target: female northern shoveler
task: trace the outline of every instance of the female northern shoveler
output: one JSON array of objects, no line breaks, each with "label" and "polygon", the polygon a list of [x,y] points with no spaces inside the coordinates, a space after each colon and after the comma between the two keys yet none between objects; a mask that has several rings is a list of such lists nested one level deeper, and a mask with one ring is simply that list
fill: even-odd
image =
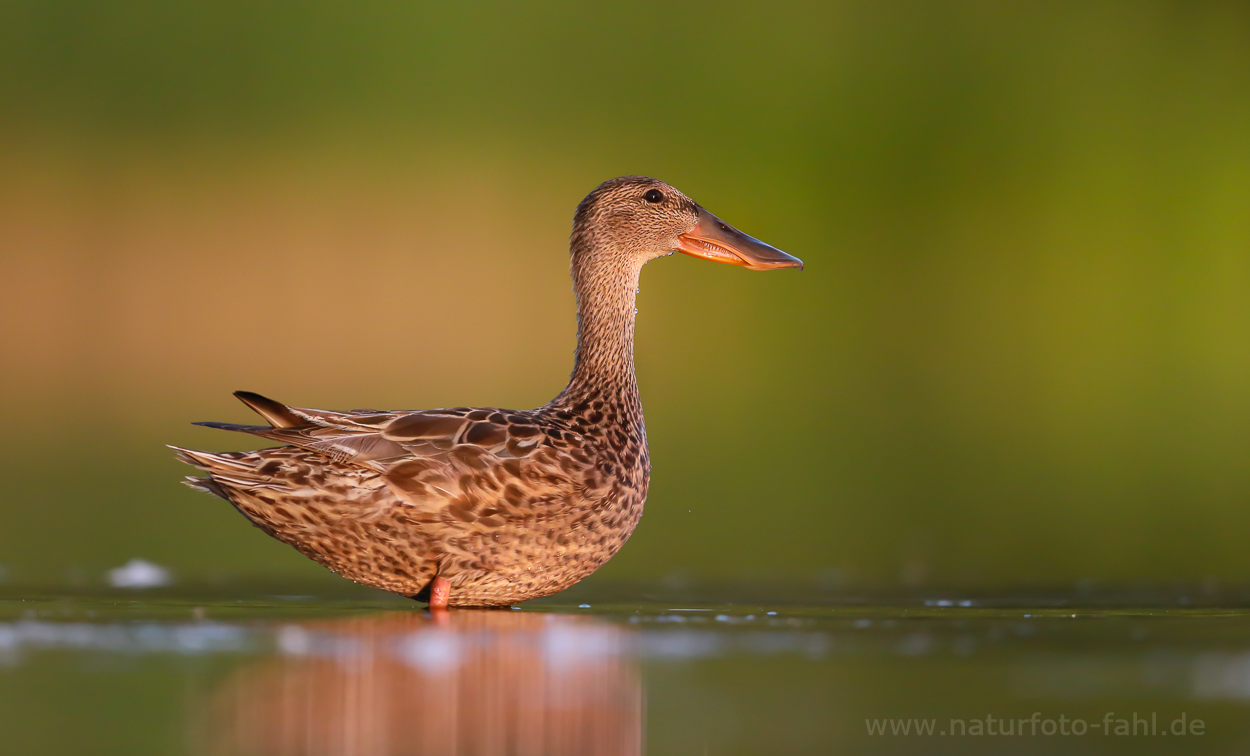
[{"label": "female northern shoveler", "polygon": [[642,265],[677,250],[699,258],[761,270],[802,267],[802,261],[736,230],[664,182],[636,175],[604,182],[577,206],[571,239],[571,267],[577,301],[578,339],[574,370],[566,388],[547,405],[530,411],[462,407],[421,411],[329,411],[294,408],[246,391],[235,394],[269,424],[265,426],[199,423],[208,427],[247,432],[284,445],[252,452],[216,453],[177,449],[180,459],[208,473],[208,477],[187,479],[189,486],[225,498],[262,530],[350,580],[428,601],[433,606],[504,606],[560,591],[593,572],[621,548],[641,516],[651,470],[633,362],[635,299]]}]

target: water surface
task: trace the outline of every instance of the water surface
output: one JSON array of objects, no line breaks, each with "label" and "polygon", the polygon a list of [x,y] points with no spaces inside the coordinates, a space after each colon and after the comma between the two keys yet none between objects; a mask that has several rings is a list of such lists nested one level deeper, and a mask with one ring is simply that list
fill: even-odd
[{"label": "water surface", "polygon": [[637,589],[565,594],[508,611],[455,611],[438,618],[401,599],[367,591],[314,595],[266,590],[169,588],[156,591],[7,591],[0,603],[0,726],[9,752],[27,754],[395,754],[1120,753],[1223,753],[1242,750],[1250,738],[1250,617],[1238,596],[1198,599],[1164,591],[1075,596],[840,596],[732,599],[709,589],[704,600]]}]

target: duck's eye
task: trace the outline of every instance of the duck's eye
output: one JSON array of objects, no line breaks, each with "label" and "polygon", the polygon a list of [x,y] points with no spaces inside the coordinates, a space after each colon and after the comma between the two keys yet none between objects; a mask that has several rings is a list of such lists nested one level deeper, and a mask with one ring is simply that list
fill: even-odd
[{"label": "duck's eye", "polygon": [[645,200],[651,203],[661,203],[664,199],[662,192],[656,189],[650,189],[643,196]]}]

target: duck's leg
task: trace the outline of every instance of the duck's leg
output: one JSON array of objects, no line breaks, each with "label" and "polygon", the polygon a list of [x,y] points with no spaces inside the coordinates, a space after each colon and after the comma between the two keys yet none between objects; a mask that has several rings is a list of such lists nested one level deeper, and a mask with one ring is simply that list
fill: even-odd
[{"label": "duck's leg", "polygon": [[449,580],[440,576],[433,579],[430,588],[429,608],[432,610],[445,610],[448,608],[449,596],[451,585]]}]

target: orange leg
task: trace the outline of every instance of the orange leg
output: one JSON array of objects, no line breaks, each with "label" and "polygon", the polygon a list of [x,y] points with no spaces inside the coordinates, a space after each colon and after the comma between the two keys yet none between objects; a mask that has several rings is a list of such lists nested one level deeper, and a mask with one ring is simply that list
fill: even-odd
[{"label": "orange leg", "polygon": [[429,606],[431,610],[446,610],[448,607],[449,596],[451,585],[449,581],[445,578],[440,576],[433,579],[431,586]]}]

